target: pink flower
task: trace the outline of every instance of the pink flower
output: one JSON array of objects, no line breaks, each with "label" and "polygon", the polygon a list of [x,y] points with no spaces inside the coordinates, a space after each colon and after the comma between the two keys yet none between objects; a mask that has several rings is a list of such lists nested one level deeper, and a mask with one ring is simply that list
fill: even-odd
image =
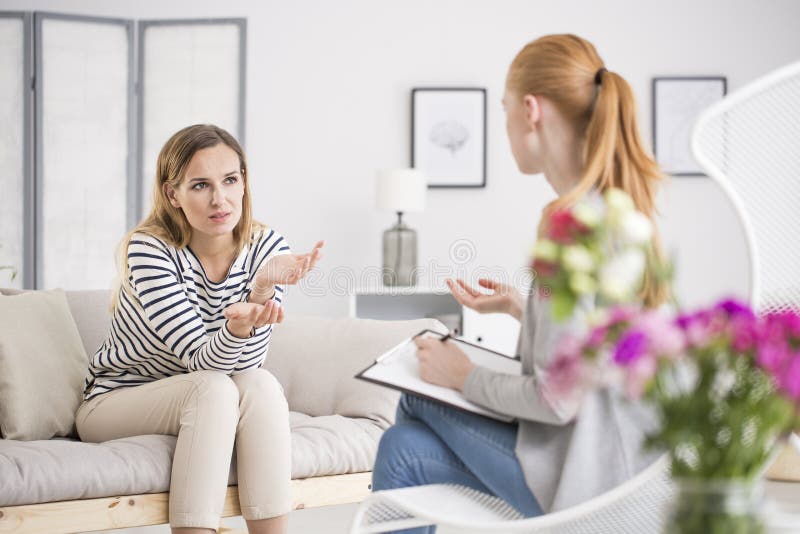
[{"label": "pink flower", "polygon": [[735,352],[749,352],[757,346],[759,339],[759,330],[757,322],[754,318],[733,318],[730,327],[732,341],[731,345]]},{"label": "pink flower", "polygon": [[567,209],[561,209],[553,212],[548,218],[547,237],[553,241],[560,244],[570,244],[574,243],[578,236],[588,233],[590,229],[575,218],[571,211]]},{"label": "pink flower", "polygon": [[725,315],[722,313],[717,313],[713,310],[703,310],[691,315],[683,315],[677,318],[676,324],[684,330],[688,347],[702,348],[707,346],[713,342],[725,329],[727,322]]},{"label": "pink flower", "polygon": [[686,342],[683,331],[676,325],[674,321],[668,318],[658,311],[652,310],[644,313],[634,321],[634,325],[647,336],[648,342],[648,350],[658,358],[677,359],[685,350]]},{"label": "pink flower", "polygon": [[800,354],[795,353],[792,359],[787,366],[779,381],[779,388],[783,391],[795,402],[800,402]]},{"label": "pink flower", "polygon": [[626,369],[625,378],[625,390],[628,397],[634,399],[640,399],[647,386],[656,374],[658,367],[656,358],[649,354],[644,354]]},{"label": "pink flower", "polygon": [[630,321],[632,319],[641,311],[638,307],[630,305],[620,305],[612,308],[609,313],[609,317],[608,322],[610,326],[618,323]]},{"label": "pink flower", "polygon": [[783,376],[784,370],[788,364],[791,357],[788,347],[782,343],[771,343],[765,344],[758,348],[756,355],[756,363],[767,372],[778,380]]},{"label": "pink flower", "polygon": [[545,278],[549,278],[554,276],[558,272],[560,268],[558,264],[539,259],[535,259],[532,265],[532,268],[538,276]]},{"label": "pink flower", "polygon": [[564,336],[559,341],[554,359],[547,369],[546,374],[546,389],[557,397],[561,398],[568,397],[575,393],[585,376],[585,366],[581,351],[582,346],[579,339],[571,336]]},{"label": "pink flower", "polygon": [[585,348],[592,352],[599,350],[607,340],[609,331],[607,326],[604,325],[594,328],[591,332],[585,343]]}]

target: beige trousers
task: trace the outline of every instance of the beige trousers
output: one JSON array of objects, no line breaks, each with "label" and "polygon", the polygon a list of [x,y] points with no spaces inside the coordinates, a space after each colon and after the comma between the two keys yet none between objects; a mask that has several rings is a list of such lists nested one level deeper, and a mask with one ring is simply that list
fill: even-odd
[{"label": "beige trousers", "polygon": [[177,435],[177,441],[172,466],[169,500],[170,525],[174,528],[195,527],[215,529],[219,527],[235,440],[239,497],[243,517],[249,520],[266,519],[290,512],[291,453],[288,408],[280,383],[265,369],[255,369],[233,376],[214,371],[198,371],[166,378],[142,385],[118,389],[91,399],[80,406],[76,416],[78,433],[84,442],[100,442],[137,435],[154,434]]}]

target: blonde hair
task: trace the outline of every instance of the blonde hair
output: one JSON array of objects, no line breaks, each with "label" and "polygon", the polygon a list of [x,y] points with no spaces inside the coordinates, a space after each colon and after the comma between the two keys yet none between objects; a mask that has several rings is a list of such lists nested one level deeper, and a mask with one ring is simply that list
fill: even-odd
[{"label": "blonde hair", "polygon": [[136,233],[145,233],[157,238],[178,249],[186,247],[190,242],[192,235],[192,228],[182,209],[173,207],[167,196],[166,184],[177,189],[183,180],[189,163],[197,151],[223,144],[235,151],[239,158],[244,190],[240,220],[232,231],[237,254],[253,239],[255,239],[266,227],[253,219],[246,161],[243,149],[236,139],[224,129],[208,124],[196,124],[182,129],[171,136],[161,149],[157,161],[154,185],[152,192],[152,205],[149,215],[126,235],[119,244],[116,256],[118,281],[112,294],[111,303],[112,313],[118,304],[121,290],[129,294],[130,286],[127,253],[131,238]]},{"label": "blonde hair", "polygon": [[[584,172],[577,186],[545,207],[543,222],[552,211],[572,205],[592,189],[603,192],[610,188],[620,188],[631,196],[637,208],[654,222],[656,188],[663,176],[657,164],[641,142],[638,130],[634,95],[627,81],[617,73],[605,70],[604,63],[591,43],[577,36],[569,34],[556,34],[542,37],[526,45],[512,61],[507,78],[507,88],[520,98],[527,94],[542,96],[550,100],[584,138]],[[640,296],[646,307],[657,307],[669,297],[669,285],[648,269]],[[659,236],[657,230],[654,234],[654,253],[658,259],[662,256]]]}]

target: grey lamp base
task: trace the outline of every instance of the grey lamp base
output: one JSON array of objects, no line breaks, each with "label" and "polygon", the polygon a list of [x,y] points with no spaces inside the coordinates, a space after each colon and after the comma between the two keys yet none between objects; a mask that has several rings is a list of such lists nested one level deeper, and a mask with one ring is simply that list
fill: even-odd
[{"label": "grey lamp base", "polygon": [[388,286],[415,286],[417,279],[417,232],[411,229],[402,222],[399,222],[383,233],[383,285]]}]

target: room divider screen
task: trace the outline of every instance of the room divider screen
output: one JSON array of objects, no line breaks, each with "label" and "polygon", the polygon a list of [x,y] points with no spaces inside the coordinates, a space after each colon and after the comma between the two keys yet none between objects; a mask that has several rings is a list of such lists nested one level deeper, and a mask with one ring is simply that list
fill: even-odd
[{"label": "room divider screen", "polygon": [[114,248],[136,216],[128,202],[134,183],[134,174],[129,162],[133,140],[133,21],[129,20],[40,13],[35,13],[36,115],[37,287],[90,288],[109,288],[114,278]]},{"label": "room divider screen", "polygon": [[244,141],[246,20],[240,19],[158,20],[143,21],[38,12],[0,12],[0,125],[0,188],[4,205],[0,213],[0,267],[11,266],[18,274],[12,283],[10,269],[0,269],[0,287],[87,289],[111,287],[115,277],[115,250],[120,240],[149,210],[156,155],[167,138],[180,128],[198,122],[219,124]]},{"label": "room divider screen", "polygon": [[32,198],[33,187],[24,177],[30,176],[32,147],[30,122],[32,111],[30,86],[32,59],[32,20],[30,14],[14,12],[0,12],[0,122],[3,126],[0,131],[0,188],[3,207],[0,211],[0,268],[0,286],[21,288],[24,284],[32,285],[32,268],[29,273],[24,269],[26,256],[32,258],[32,246],[26,251],[26,243],[32,243],[32,239],[26,239],[25,230],[33,226],[24,222],[33,214]]},{"label": "room divider screen", "polygon": [[157,156],[163,144],[173,133],[186,126],[199,123],[212,123],[226,129],[244,145],[244,129],[246,24],[245,19],[207,19],[203,20],[151,20],[139,22],[139,78],[141,89],[139,96],[140,123],[144,126],[139,132],[139,164],[141,171],[141,198],[142,214],[150,209]]}]

